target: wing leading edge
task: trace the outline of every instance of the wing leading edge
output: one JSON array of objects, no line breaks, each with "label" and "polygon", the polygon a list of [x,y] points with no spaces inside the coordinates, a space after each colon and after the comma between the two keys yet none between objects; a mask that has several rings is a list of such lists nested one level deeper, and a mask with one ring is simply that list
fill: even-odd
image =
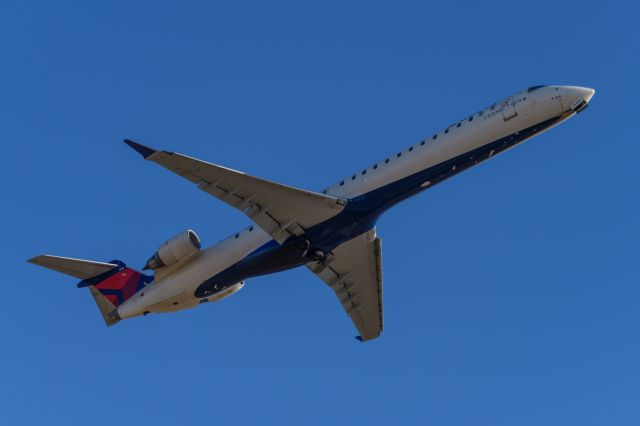
[{"label": "wing leading edge", "polygon": [[347,201],[339,198],[289,186],[252,176],[232,169],[209,163],[174,152],[157,151],[130,140],[124,141],[137,151],[146,159],[154,162],[194,183],[202,190],[244,213],[280,244],[291,236],[303,234],[307,228],[331,218],[342,211]]},{"label": "wing leading edge", "polygon": [[333,290],[347,313],[360,333],[359,340],[364,341],[370,340],[379,336],[383,329],[383,308],[381,254],[381,239],[376,236],[375,228],[346,242],[334,249],[324,262],[307,264],[306,266]]}]

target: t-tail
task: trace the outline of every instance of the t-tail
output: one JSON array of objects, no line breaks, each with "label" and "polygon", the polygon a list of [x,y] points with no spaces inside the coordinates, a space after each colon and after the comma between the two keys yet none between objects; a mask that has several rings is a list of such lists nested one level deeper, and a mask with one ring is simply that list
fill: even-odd
[{"label": "t-tail", "polygon": [[77,286],[79,288],[88,287],[107,325],[111,326],[121,320],[117,314],[117,307],[147,285],[153,281],[153,277],[142,273],[126,266],[123,262],[116,260],[109,262],[100,262],[47,255],[40,255],[28,260],[29,262],[81,279]]}]

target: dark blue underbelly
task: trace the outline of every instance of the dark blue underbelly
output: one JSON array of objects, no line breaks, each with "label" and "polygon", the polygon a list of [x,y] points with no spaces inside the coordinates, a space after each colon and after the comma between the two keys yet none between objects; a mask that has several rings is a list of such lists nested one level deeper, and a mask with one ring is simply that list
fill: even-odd
[{"label": "dark blue underbelly", "polygon": [[562,120],[563,116],[557,116],[416,173],[349,200],[341,213],[306,230],[305,234],[299,237],[292,237],[281,245],[273,240],[259,248],[231,267],[202,283],[195,292],[195,297],[204,297],[223,290],[229,286],[248,278],[277,272],[299,266],[314,260],[308,257],[319,251],[327,254],[341,244],[373,228],[379,217],[388,209],[402,201],[518,144]]}]

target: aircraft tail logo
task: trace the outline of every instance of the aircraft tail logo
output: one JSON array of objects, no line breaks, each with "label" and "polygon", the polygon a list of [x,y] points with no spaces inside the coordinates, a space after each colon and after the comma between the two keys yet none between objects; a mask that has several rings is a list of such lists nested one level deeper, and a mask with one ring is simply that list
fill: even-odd
[{"label": "aircraft tail logo", "polygon": [[153,277],[146,275],[126,266],[123,262],[115,260],[108,263],[119,265],[118,267],[95,277],[79,282],[78,287],[94,286],[97,291],[116,307],[131,297],[153,280]]}]

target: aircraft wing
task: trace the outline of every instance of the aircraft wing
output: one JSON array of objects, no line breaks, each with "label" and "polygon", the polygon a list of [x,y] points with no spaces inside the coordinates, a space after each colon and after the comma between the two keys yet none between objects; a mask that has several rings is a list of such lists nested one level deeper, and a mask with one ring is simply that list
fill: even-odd
[{"label": "aircraft wing", "polygon": [[291,236],[303,234],[307,228],[326,220],[342,211],[346,202],[342,199],[277,183],[245,174],[245,173],[209,163],[174,152],[157,151],[130,140],[124,141],[137,151],[146,159],[156,163],[194,183],[202,190],[243,212],[280,244]]},{"label": "aircraft wing", "polygon": [[307,263],[307,267],[332,288],[347,313],[360,333],[359,340],[366,341],[378,337],[383,328],[383,309],[381,255],[381,240],[376,235],[375,228],[361,235],[338,246],[327,258],[324,262],[316,263]]}]

